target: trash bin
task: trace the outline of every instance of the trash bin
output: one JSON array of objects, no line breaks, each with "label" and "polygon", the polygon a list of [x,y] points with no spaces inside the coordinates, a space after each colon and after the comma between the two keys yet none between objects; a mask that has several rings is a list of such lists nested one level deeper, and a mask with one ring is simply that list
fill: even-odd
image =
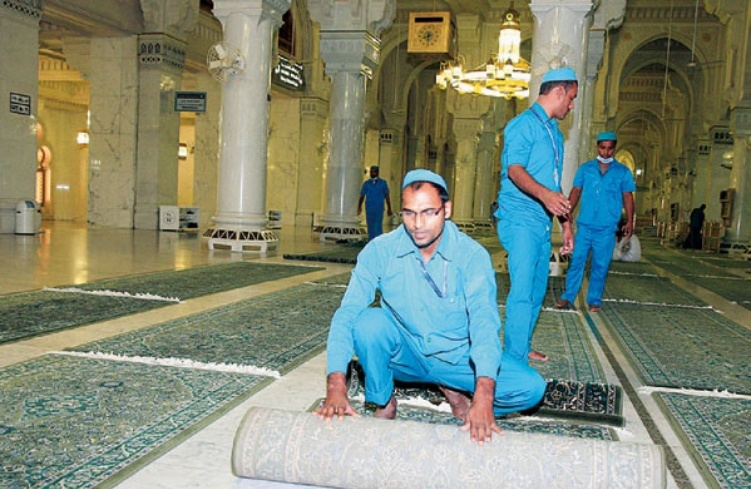
[{"label": "trash bin", "polygon": [[16,206],[15,225],[15,234],[30,235],[36,234],[39,230],[41,220],[39,214],[39,210],[35,202],[27,200],[18,202]]}]

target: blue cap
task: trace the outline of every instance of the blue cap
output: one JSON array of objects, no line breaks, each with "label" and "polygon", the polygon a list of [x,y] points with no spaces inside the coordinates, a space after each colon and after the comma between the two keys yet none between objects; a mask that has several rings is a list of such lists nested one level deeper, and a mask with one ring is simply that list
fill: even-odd
[{"label": "blue cap", "polygon": [[610,131],[606,131],[604,132],[600,132],[597,136],[597,142],[604,141],[617,141],[617,138],[615,133]]},{"label": "blue cap", "polygon": [[439,175],[431,171],[424,169],[417,169],[409,171],[405,176],[402,187],[402,189],[415,182],[423,181],[432,183],[441,187],[448,192],[447,186],[443,178]]},{"label": "blue cap", "polygon": [[577,81],[576,72],[570,67],[562,67],[564,68],[553,69],[548,71],[544,74],[542,79],[542,83],[550,82],[563,81]]}]

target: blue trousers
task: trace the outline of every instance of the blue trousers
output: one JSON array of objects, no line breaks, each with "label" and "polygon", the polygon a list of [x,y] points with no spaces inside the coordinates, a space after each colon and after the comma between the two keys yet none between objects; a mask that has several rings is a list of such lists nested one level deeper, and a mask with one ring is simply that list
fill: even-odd
[{"label": "blue trousers", "polygon": [[382,205],[380,209],[379,208],[371,209],[366,206],[365,213],[366,211],[366,221],[368,232],[368,237],[369,241],[382,234],[383,234],[383,226],[382,226],[384,210]]},{"label": "blue trousers", "polygon": [[573,303],[580,289],[587,260],[591,251],[591,265],[589,279],[589,286],[586,300],[588,305],[602,306],[602,299],[605,283],[615,244],[615,232],[611,229],[595,229],[579,224],[574,243],[574,251],[568,267],[566,278],[566,288],[561,298]]},{"label": "blue trousers", "polygon": [[545,295],[548,281],[550,253],[551,253],[550,228],[536,223],[516,224],[500,221],[498,227],[499,240],[508,253],[508,264],[511,286],[506,302],[506,311],[504,331],[504,352],[521,363],[527,364],[533,335]]},{"label": "blue trousers", "polygon": [[[357,319],[355,330],[355,349],[359,362],[365,373],[365,400],[384,406],[393,394],[395,380],[406,382],[435,384],[456,390],[473,393],[475,389],[475,374],[470,361],[468,348],[461,360],[455,364],[450,364],[433,357],[428,357],[417,350],[413,339],[382,308],[367,308]],[[532,408],[539,404],[545,392],[546,383],[539,373],[529,366],[516,361],[507,355],[503,355],[500,371],[496,378],[494,411],[497,416]]]}]

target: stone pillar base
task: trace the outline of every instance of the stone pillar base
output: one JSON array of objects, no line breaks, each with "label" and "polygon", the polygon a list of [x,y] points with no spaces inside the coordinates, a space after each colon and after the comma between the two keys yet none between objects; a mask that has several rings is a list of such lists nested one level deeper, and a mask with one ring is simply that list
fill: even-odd
[{"label": "stone pillar base", "polygon": [[225,250],[234,252],[253,253],[265,253],[269,251],[275,251],[278,249],[279,241],[278,237],[271,231],[267,230],[258,230],[219,228],[209,228],[203,233],[203,238],[207,239],[209,250]]},{"label": "stone pillar base", "polygon": [[367,232],[363,227],[357,226],[337,224],[339,225],[318,225],[314,226],[313,231],[314,234],[319,234],[319,240],[323,242],[336,242],[345,241],[349,242],[360,241],[367,239]]}]

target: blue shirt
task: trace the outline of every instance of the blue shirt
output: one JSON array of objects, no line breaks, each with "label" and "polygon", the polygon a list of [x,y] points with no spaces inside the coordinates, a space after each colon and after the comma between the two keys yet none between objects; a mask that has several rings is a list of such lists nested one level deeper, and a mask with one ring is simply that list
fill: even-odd
[{"label": "blue shirt", "polygon": [[443,233],[435,253],[424,266],[443,298],[439,296],[424,274],[421,265],[423,258],[403,225],[369,242],[359,255],[348,286],[340,307],[333,316],[327,347],[328,373],[345,371],[354,353],[353,329],[357,327],[355,320],[374,300],[376,289],[381,290],[381,306],[404,331],[404,335],[415,350],[454,365],[469,351],[477,376],[496,378],[500,367],[501,355],[500,333],[501,323],[497,305],[495,273],[488,253],[481,245],[459,230],[453,222],[446,221]]},{"label": "blue shirt", "polygon": [[528,223],[530,218],[549,226],[552,217],[538,200],[520,190],[508,176],[509,165],[519,164],[540,184],[556,193],[560,191],[560,179],[563,171],[564,147],[563,135],[559,129],[557,120],[549,118],[540,104],[536,103],[531,107],[524,111],[509,122],[504,132],[504,146],[501,157],[502,168],[501,173],[501,187],[498,197],[499,209],[495,215],[500,219],[518,223]]},{"label": "blue shirt", "polygon": [[632,174],[629,168],[615,160],[610,163],[606,172],[601,174],[599,163],[597,159],[593,159],[580,166],[576,173],[573,183],[573,187],[582,188],[580,211],[577,219],[577,224],[599,229],[615,231],[621,216],[624,192],[634,192],[636,188]]},{"label": "blue shirt", "polygon": [[387,182],[379,177],[375,179],[369,179],[363,182],[360,193],[361,196],[365,196],[365,204],[366,210],[383,210],[385,200],[385,196],[389,194],[389,190]]}]

